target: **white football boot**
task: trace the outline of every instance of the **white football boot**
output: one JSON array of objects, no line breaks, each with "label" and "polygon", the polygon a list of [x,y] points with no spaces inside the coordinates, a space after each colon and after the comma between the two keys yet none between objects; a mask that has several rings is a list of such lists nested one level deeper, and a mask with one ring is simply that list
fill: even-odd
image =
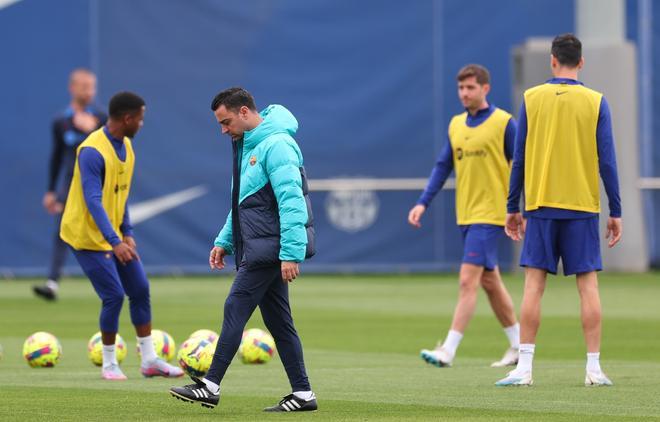
[{"label": "white football boot", "polygon": [[501,360],[492,363],[490,367],[500,367],[513,366],[517,365],[519,357],[519,352],[518,348],[509,347],[506,351],[504,355]]},{"label": "white football boot", "polygon": [[496,382],[495,385],[503,387],[512,386],[530,386],[533,384],[532,375],[531,371],[517,372],[517,370],[513,370],[504,378]]},{"label": "white football boot", "polygon": [[452,363],[454,357],[450,354],[440,345],[433,350],[424,349],[420,351],[420,356],[423,360],[432,365],[439,367],[450,367]]},{"label": "white football boot", "polygon": [[591,371],[587,371],[585,378],[585,386],[613,386],[612,381],[601,371],[595,372]]}]

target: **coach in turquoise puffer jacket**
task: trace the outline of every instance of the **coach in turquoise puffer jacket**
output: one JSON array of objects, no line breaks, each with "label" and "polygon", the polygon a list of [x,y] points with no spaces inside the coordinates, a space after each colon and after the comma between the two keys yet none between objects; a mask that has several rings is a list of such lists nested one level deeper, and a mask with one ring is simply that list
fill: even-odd
[{"label": "coach in turquoise puffer jacket", "polygon": [[311,206],[308,193],[302,154],[293,137],[298,128],[298,122],[286,108],[280,105],[270,105],[259,113],[263,120],[255,129],[244,132],[243,139],[233,140],[234,160],[234,169],[232,193],[232,209],[214,244],[225,249],[228,254],[235,254],[237,267],[243,263],[251,268],[275,264],[281,261],[300,262],[314,254],[314,235]]},{"label": "coach in turquoise puffer jacket", "polygon": [[[236,257],[237,273],[224,304],[222,327],[209,369],[203,379],[192,377],[195,383],[170,389],[171,395],[189,402],[200,402],[207,407],[214,407],[219,403],[220,385],[238,350],[247,322],[258,305],[265,325],[272,335],[291,386],[291,392],[276,404],[263,410],[270,412],[312,411],[319,409],[306,372],[301,342],[294,324],[289,301],[289,283],[299,276],[299,263],[313,254],[314,234],[311,222],[311,213],[302,155],[293,137],[298,127],[297,121],[287,109],[279,105],[271,105],[258,114],[253,96],[242,87],[233,87],[220,92],[212,101],[211,107],[223,133],[231,136],[233,149],[232,209],[209,254],[210,269],[224,269],[224,255],[233,253]],[[266,352],[272,353],[272,348],[264,343]]]}]

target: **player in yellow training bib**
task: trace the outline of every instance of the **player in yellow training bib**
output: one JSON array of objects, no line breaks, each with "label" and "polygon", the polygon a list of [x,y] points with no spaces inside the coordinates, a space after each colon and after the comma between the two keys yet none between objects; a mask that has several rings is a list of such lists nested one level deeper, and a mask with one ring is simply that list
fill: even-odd
[{"label": "player in yellow training bib", "polygon": [[503,283],[498,267],[497,252],[497,242],[502,237],[506,214],[506,205],[510,167],[516,130],[516,123],[510,114],[488,103],[486,97],[490,89],[490,78],[488,70],[481,65],[470,64],[461,69],[457,76],[459,97],[466,111],[452,118],[448,130],[448,140],[438,158],[426,188],[417,203],[410,211],[408,219],[412,226],[421,227],[420,220],[436,193],[441,189],[453,169],[456,175],[456,208],[457,222],[464,238],[464,252],[459,277],[459,296],[450,330],[445,340],[433,350],[421,350],[421,357],[427,362],[440,367],[447,367],[451,365],[465,330],[475,310],[479,284],[484,288],[494,313],[503,327],[510,344],[502,359],[491,365],[497,367],[515,365],[518,360],[519,330],[511,297]]},{"label": "player in yellow training bib", "polygon": [[[507,209],[506,233],[517,242],[524,236],[520,265],[525,267],[525,288],[521,310],[521,338],[519,362],[515,370],[495,384],[499,386],[532,385],[532,364],[540,318],[541,300],[545,288],[547,273],[556,274],[559,258],[565,275],[575,275],[580,296],[582,324],[587,348],[586,385],[608,386],[613,384],[601,369],[599,359],[601,335],[601,311],[597,275],[602,268],[598,230],[598,215],[600,208],[599,174],[609,198],[610,217],[607,224],[610,248],[619,241],[621,234],[621,209],[611,119],[608,103],[602,94],[586,87],[576,79],[584,63],[580,41],[572,34],[562,34],[553,39],[551,51],[551,69],[554,77],[545,83],[527,90],[521,107]],[[524,184],[527,227],[523,223],[519,208],[520,196]]]},{"label": "player in yellow training bib", "polygon": [[103,127],[91,133],[77,148],[74,171],[60,229],[60,236],[71,248],[84,273],[89,279],[102,302],[99,322],[103,345],[101,375],[103,379],[116,381],[126,379],[117,359],[115,346],[120,314],[125,297],[129,296],[131,321],[135,328],[141,358],[140,373],[146,377],[160,376],[178,377],[183,375],[182,369],[169,364],[156,355],[151,334],[152,321],[149,283],[137,251],[127,206],[132,179],[135,159],[131,140],[143,125],[145,106],[144,100],[134,93],[120,92],[112,97],[109,104],[109,119]]}]

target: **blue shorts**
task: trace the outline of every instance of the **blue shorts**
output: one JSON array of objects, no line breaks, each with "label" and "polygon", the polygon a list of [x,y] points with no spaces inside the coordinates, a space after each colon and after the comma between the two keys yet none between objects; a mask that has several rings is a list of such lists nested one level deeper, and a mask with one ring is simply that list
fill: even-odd
[{"label": "blue shorts", "polygon": [[520,266],[542,269],[553,274],[557,274],[557,265],[561,257],[564,275],[570,275],[602,270],[602,263],[600,251],[598,216],[581,219],[542,219],[531,217],[527,219],[526,231],[523,243]]},{"label": "blue shorts", "polygon": [[76,250],[72,248],[73,252],[83,271],[92,283],[94,289],[102,302],[100,321],[101,332],[118,332],[119,316],[125,296],[129,297],[131,320],[134,325],[143,325],[151,321],[150,290],[149,283],[141,261],[134,259],[124,265],[119,262],[112,252],[107,252],[83,250]]},{"label": "blue shorts", "polygon": [[459,226],[461,230],[464,242],[464,253],[462,262],[484,267],[488,271],[493,271],[498,264],[497,250],[498,242],[504,232],[503,227],[489,224],[474,224],[470,225],[463,225]]}]

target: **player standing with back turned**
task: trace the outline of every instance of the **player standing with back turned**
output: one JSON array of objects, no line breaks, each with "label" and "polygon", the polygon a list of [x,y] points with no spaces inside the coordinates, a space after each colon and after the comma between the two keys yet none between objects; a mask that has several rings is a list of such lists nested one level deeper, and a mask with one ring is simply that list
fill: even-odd
[{"label": "player standing with back turned", "polygon": [[[532,363],[540,320],[541,300],[546,284],[547,273],[556,274],[560,257],[565,275],[575,274],[581,305],[581,318],[587,350],[585,386],[608,386],[613,384],[600,368],[601,312],[597,274],[602,268],[598,227],[600,206],[599,173],[609,200],[610,216],[607,223],[608,246],[612,247],[620,240],[622,232],[621,209],[611,118],[608,103],[602,94],[585,87],[577,78],[584,64],[581,41],[571,34],[562,34],[553,39],[551,50],[552,79],[525,92],[520,114],[514,161],[511,176],[506,231],[511,238],[518,241],[524,236],[520,265],[525,267],[525,285],[521,311],[521,334],[520,359],[516,369],[510,372],[507,377],[497,382],[497,386],[532,385]],[[526,228],[519,210],[520,195],[524,184],[525,191]]]}]

